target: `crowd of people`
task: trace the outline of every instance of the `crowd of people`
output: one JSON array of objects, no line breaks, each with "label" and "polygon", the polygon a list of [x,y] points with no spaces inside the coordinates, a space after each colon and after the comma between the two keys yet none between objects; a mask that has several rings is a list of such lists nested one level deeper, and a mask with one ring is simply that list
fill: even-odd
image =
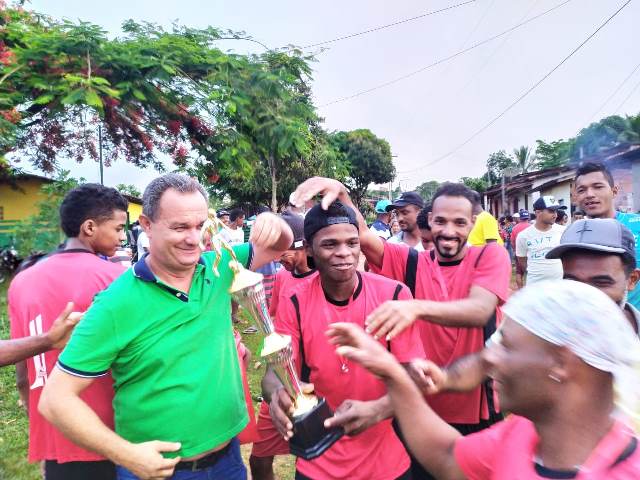
[{"label": "crowd of people", "polygon": [[[566,212],[551,196],[542,196],[528,209],[497,219],[482,207],[480,194],[459,183],[444,183],[427,203],[415,191],[375,203],[375,220],[369,224],[338,180],[317,177],[306,180],[291,194],[289,205],[278,215],[265,210],[247,221],[243,209],[210,211],[207,192],[197,181],[184,175],[166,174],[152,181],[145,190],[139,224],[133,227],[136,255],[129,267],[117,255],[127,237],[127,202],[115,189],[85,183],[67,194],[60,209],[61,227],[67,238],[64,244],[17,274],[9,287],[8,302],[12,339],[0,342],[0,365],[16,364],[17,386],[29,416],[29,461],[42,463],[46,480],[107,479],[274,479],[273,457],[288,454],[294,431],[294,402],[270,366],[262,378],[262,402],[256,415],[247,382],[248,353],[237,332],[236,309],[229,292],[234,273],[230,266],[231,252],[244,267],[264,274],[269,310],[277,332],[290,337],[294,361],[304,391],[325,399],[333,411],[324,428],[344,430],[344,435],[320,457],[296,460],[295,479],[531,479],[560,478],[629,480],[640,478],[637,432],[640,425],[640,321],[637,258],[640,215],[615,212],[616,187],[605,165],[590,163],[577,168],[574,198],[584,218]],[[219,253],[202,246],[201,229],[211,214],[225,225],[219,234],[229,247]],[[240,456],[240,443],[252,443],[248,466]]]}]

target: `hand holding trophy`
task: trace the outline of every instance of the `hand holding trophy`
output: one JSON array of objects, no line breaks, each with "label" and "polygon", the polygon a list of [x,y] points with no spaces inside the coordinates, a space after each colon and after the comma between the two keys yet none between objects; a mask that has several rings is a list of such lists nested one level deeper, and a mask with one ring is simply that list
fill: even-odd
[{"label": "hand holding trophy", "polygon": [[264,337],[261,348],[260,355],[274,372],[293,401],[295,408],[292,419],[294,435],[289,441],[292,454],[308,460],[319,456],[344,435],[342,428],[325,429],[324,424],[325,419],[332,417],[333,413],[325,400],[303,392],[293,361],[293,354],[290,336],[276,333],[269,313],[261,274],[247,270],[238,261],[233,250],[218,234],[224,226],[214,213],[205,223],[201,232],[201,245],[203,249],[207,240],[211,241],[211,246],[217,257],[214,263],[214,271],[216,275],[223,249],[229,253],[232,259],[228,264],[235,276],[229,291],[236,302],[244,308]]}]

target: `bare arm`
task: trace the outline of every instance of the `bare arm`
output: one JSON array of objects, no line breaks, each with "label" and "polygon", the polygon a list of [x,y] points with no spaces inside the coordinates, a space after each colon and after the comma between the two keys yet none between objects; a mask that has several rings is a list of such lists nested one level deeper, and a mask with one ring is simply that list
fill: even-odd
[{"label": "bare arm", "polygon": [[516,259],[516,284],[518,288],[523,288],[524,284],[524,275],[526,271],[527,267],[527,257],[523,257],[517,256]]},{"label": "bare arm", "polygon": [[251,231],[250,241],[254,250],[252,264],[252,269],[256,269],[270,262],[280,258],[285,251],[290,248],[293,241],[293,234],[287,223],[277,216],[271,213],[263,213],[258,216]]},{"label": "bare arm", "polygon": [[29,383],[28,378],[26,361],[21,361],[16,364],[16,385],[19,395],[21,401],[28,414],[29,408]]},{"label": "bare arm", "polygon": [[383,240],[374,233],[370,231],[364,218],[357,207],[353,203],[345,186],[336,180],[320,177],[313,177],[300,184],[292,195],[291,198],[292,203],[300,205],[318,195],[322,195],[322,208],[327,209],[331,203],[336,200],[350,207],[355,211],[358,222],[359,235],[361,249],[370,264],[378,267],[382,267],[382,262],[384,250],[384,245]]},{"label": "bare arm", "polygon": [[181,458],[164,459],[160,452],[178,451],[181,444],[155,441],[138,444],[133,444],[127,441],[108,428],[96,414],[80,397],[80,393],[92,383],[93,379],[77,377],[55,368],[50,376],[42,393],[38,407],[39,412],[73,442],[85,449],[93,451],[128,469],[141,478],[151,478],[171,475],[175,465]]},{"label": "bare arm", "polygon": [[454,452],[455,443],[460,438],[460,434],[440,418],[428,405],[406,371],[400,366],[392,355],[355,325],[343,323],[331,324],[328,334],[331,338],[332,343],[339,345],[337,353],[358,363],[385,382],[392,406],[410,450],[419,462],[437,478],[447,480],[463,480],[465,476],[455,461]]},{"label": "bare arm", "polygon": [[49,330],[44,334],[9,340],[0,340],[0,367],[16,363],[52,349],[62,349],[66,344],[73,329],[82,317],[82,313],[72,312],[74,304],[70,301],[66,307],[56,319]]},{"label": "bare arm", "polygon": [[493,315],[499,300],[496,295],[481,287],[473,285],[468,297],[460,300],[441,302],[421,300],[387,301],[368,316],[366,321],[367,331],[374,334],[378,339],[389,335],[389,339],[393,338],[410,325],[415,319],[420,319],[444,326],[455,327],[483,327]]}]

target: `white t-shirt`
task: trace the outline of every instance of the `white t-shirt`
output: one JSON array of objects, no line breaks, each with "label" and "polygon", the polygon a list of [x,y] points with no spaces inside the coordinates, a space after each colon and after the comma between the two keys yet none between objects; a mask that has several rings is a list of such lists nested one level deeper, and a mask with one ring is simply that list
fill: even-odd
[{"label": "white t-shirt", "polygon": [[149,249],[150,245],[148,237],[146,233],[143,230],[139,235],[136,242],[137,248],[137,253],[138,257],[137,260],[140,260]]},{"label": "white t-shirt", "polygon": [[[404,242],[404,233],[406,233],[402,231],[392,236],[387,240],[390,243],[399,244],[403,244],[409,246],[409,245]],[[416,246],[410,247],[415,249],[416,251],[420,252],[424,251],[424,248],[421,240],[415,245]]]},{"label": "white t-shirt", "polygon": [[220,232],[221,237],[229,244],[234,245],[244,243],[244,230],[239,227],[235,229],[225,228]]},{"label": "white t-shirt", "polygon": [[552,228],[544,232],[539,230],[533,225],[523,230],[518,234],[516,242],[516,257],[527,257],[527,274],[526,283],[529,284],[550,279],[562,279],[563,273],[561,260],[557,259],[546,259],[545,256],[551,249],[559,245],[561,236],[566,227],[557,224],[553,224]]}]

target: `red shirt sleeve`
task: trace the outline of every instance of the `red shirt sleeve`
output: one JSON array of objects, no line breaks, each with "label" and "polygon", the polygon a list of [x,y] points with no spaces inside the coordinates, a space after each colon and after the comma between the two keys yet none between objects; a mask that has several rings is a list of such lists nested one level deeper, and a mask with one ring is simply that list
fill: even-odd
[{"label": "red shirt sleeve", "polygon": [[494,470],[495,456],[501,454],[501,442],[505,426],[507,425],[508,421],[502,421],[487,429],[481,431],[458,439],[455,444],[454,450],[454,454],[456,462],[469,480],[489,480]]},{"label": "red shirt sleeve", "polygon": [[[391,346],[391,352],[400,363],[405,363],[417,358],[425,358],[426,356],[424,352],[423,343],[420,335],[420,331],[418,321],[414,321],[411,326],[402,332],[390,342]],[[410,300],[413,298],[408,288],[404,285],[398,296],[398,300]]]},{"label": "red shirt sleeve", "polygon": [[24,330],[24,322],[20,317],[18,313],[17,304],[16,306],[17,301],[15,298],[15,287],[13,284],[9,289],[7,297],[8,309],[8,313],[10,324],[10,335],[12,339],[21,338],[27,336]]},{"label": "red shirt sleeve", "polygon": [[407,260],[409,252],[409,247],[402,244],[395,244],[384,242],[384,247],[383,260],[381,268],[371,265],[370,266],[372,272],[393,279],[394,279],[404,283]]},{"label": "red shirt sleeve", "polygon": [[496,243],[488,243],[479,260],[477,266],[473,271],[473,276],[471,284],[484,288],[497,296],[499,300],[499,305],[502,305],[508,298],[511,275],[511,265],[508,253],[506,249]]},{"label": "red shirt sleeve", "polygon": [[294,360],[298,374],[300,374],[299,350],[299,344],[301,336],[295,307],[293,302],[289,297],[280,304],[277,312],[274,326],[277,333],[291,336],[291,343]]}]

